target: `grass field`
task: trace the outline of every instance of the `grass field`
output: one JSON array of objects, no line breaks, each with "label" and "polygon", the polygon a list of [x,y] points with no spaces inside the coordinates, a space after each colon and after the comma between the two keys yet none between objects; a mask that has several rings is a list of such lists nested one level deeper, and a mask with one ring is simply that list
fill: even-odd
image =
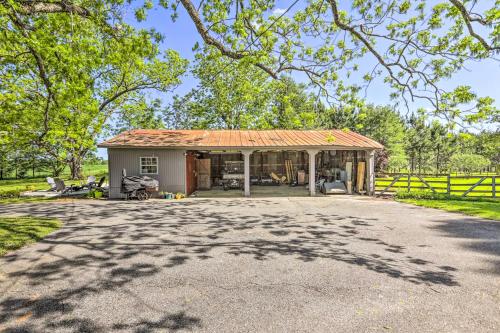
[{"label": "grass field", "polygon": [[55,219],[28,217],[0,217],[0,256],[4,255],[9,252],[18,249],[27,244],[33,243],[40,240],[52,232],[60,228],[61,224],[59,220]]},{"label": "grass field", "polygon": [[[38,190],[44,189],[48,189],[49,187],[46,181],[47,174],[43,177],[31,178],[18,179],[0,180],[0,198],[5,195],[9,193],[13,193],[21,191],[25,191],[29,189]],[[104,176],[108,177],[108,170],[107,165],[83,165],[83,174],[85,178],[90,175],[94,175],[98,178]],[[59,178],[65,181],[66,185],[77,184],[81,181],[69,180],[69,172],[65,171]]]},{"label": "grass field", "polygon": [[441,209],[446,211],[463,213],[463,214],[481,217],[500,221],[500,202],[488,201],[450,200],[419,199],[397,199],[399,201],[416,205],[431,208]]},{"label": "grass field", "polygon": [[[467,178],[463,178],[452,176],[450,180],[451,186],[451,195],[461,195],[481,179],[482,175],[476,175]],[[492,175],[485,175],[486,179],[470,193],[466,196],[473,197],[492,197]],[[437,177],[427,176],[423,178],[428,184],[434,188],[437,193],[447,193],[447,177],[445,176]],[[394,177],[378,178],[377,176],[375,184],[375,189],[377,192],[382,190],[390,184],[394,179]],[[428,190],[427,186],[417,177],[411,177],[410,182],[412,191],[417,191]],[[390,192],[405,190],[407,189],[408,181],[407,177],[404,177],[391,186]],[[498,183],[500,181],[500,176],[496,181],[496,187],[498,192],[500,192],[500,187]]]}]

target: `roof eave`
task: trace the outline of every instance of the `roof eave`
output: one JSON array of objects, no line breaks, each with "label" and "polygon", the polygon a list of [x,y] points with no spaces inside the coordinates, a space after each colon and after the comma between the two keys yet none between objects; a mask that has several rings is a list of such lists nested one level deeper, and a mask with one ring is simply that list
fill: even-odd
[{"label": "roof eave", "polygon": [[160,149],[183,150],[264,150],[262,149],[271,150],[309,150],[307,149],[316,150],[378,150],[383,149],[383,146],[346,146],[338,145],[304,146],[177,146],[145,145],[128,145],[122,144],[116,145],[103,143],[96,146],[99,148],[105,148],[134,149]]}]

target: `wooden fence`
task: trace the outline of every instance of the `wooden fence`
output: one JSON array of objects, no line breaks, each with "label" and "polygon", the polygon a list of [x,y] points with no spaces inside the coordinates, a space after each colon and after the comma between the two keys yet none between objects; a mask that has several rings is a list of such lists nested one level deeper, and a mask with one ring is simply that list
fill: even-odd
[{"label": "wooden fence", "polygon": [[460,195],[463,197],[471,196],[480,197],[490,197],[497,198],[497,193],[496,188],[498,175],[481,175],[453,176],[449,174],[435,175],[436,174],[429,175],[421,174],[417,175],[409,174],[386,173],[375,177],[375,191],[377,195],[391,194],[400,191],[404,191],[411,192],[412,190],[427,191],[451,195]]}]

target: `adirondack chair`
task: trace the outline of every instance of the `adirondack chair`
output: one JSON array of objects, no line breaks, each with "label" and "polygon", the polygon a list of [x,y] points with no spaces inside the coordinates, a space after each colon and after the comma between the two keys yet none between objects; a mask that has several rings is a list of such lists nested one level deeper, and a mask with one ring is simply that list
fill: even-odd
[{"label": "adirondack chair", "polygon": [[106,178],[106,177],[103,176],[103,178],[102,176],[96,186],[96,188],[101,188],[103,185]]},{"label": "adirondack chair", "polygon": [[50,187],[51,188],[47,191],[56,191],[57,189],[57,185],[55,181],[54,182],[54,178],[50,177],[47,177],[46,180],[48,184]]},{"label": "adirondack chair", "polygon": [[86,188],[90,189],[96,185],[96,177],[94,176],[88,176],[87,181],[86,183],[81,186],[82,190],[84,188]]},{"label": "adirondack chair", "polygon": [[69,185],[71,186],[66,186],[63,180],[59,179],[55,179],[56,186],[56,191],[63,193],[65,193],[77,191],[82,189],[84,187],[80,186],[77,186],[74,184]]},{"label": "adirondack chair", "polygon": [[101,177],[99,181],[99,182],[94,181],[96,180],[95,176],[89,176],[87,180],[87,184],[83,185],[82,188],[86,188],[90,189],[95,188],[101,188],[105,180],[105,177]]},{"label": "adirondack chair", "polygon": [[65,182],[60,179],[56,178],[54,181],[56,185],[55,191],[56,190],[58,192],[63,192],[63,194],[66,190]]}]

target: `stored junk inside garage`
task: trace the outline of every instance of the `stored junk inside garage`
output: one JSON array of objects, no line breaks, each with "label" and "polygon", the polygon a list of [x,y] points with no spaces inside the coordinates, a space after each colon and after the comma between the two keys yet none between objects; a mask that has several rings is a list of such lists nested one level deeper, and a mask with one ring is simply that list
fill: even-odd
[{"label": "stored junk inside garage", "polygon": [[[323,194],[364,193],[365,151],[325,150],[318,153],[315,158],[316,162],[315,187]],[[309,187],[309,170],[308,153],[304,151],[254,151],[250,157],[250,185],[255,186],[273,186],[286,185],[294,187],[301,187],[305,189]],[[229,190],[242,190],[244,185],[244,169],[243,156],[240,152],[224,151],[200,151],[194,152],[197,158],[197,170],[198,190],[218,189]]]}]

